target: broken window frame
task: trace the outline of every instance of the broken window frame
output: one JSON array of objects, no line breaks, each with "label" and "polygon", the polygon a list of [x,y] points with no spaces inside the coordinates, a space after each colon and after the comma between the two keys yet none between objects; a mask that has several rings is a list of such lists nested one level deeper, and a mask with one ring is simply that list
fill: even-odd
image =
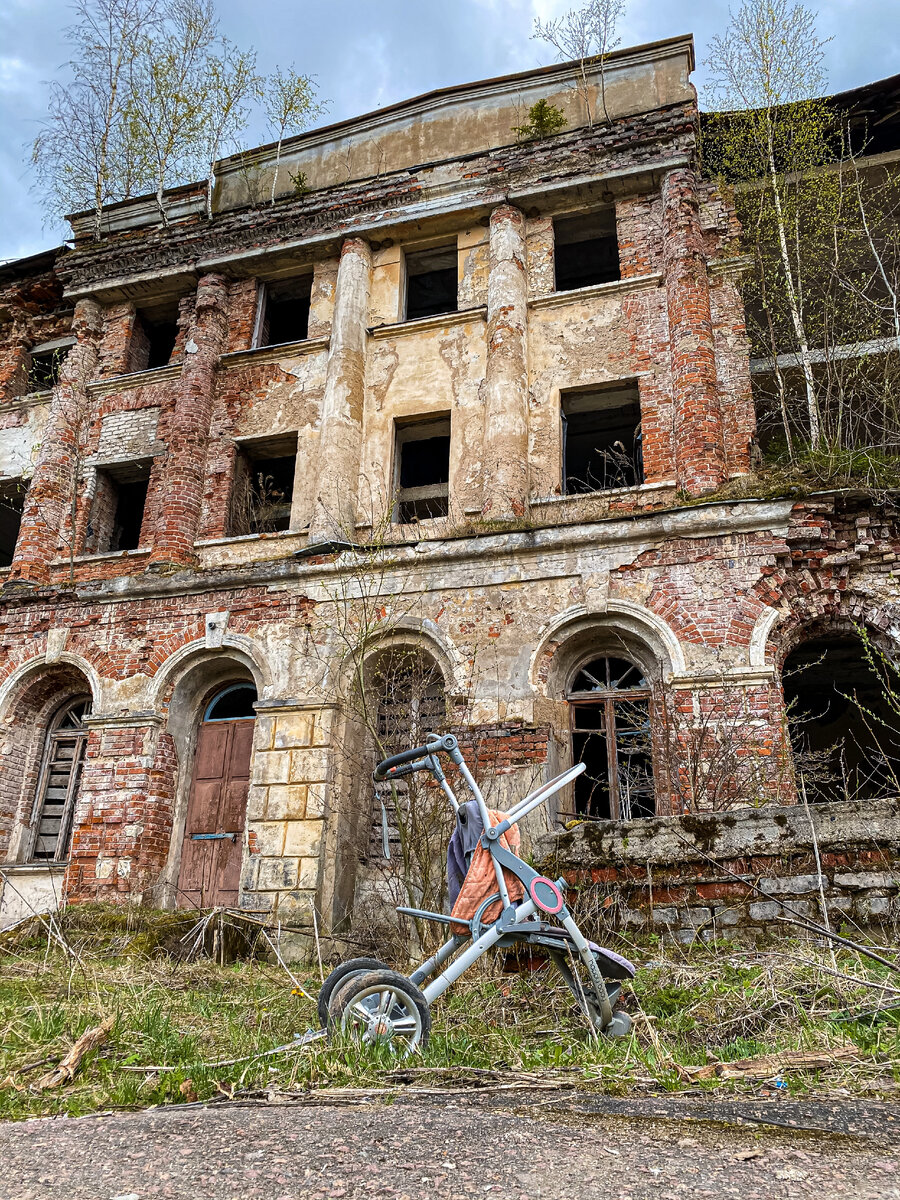
[{"label": "broken window frame", "polygon": [[[261,536],[268,533],[290,532],[291,526],[299,445],[297,431],[266,438],[242,439],[235,440],[235,459],[229,507],[228,537]],[[261,505],[258,499],[260,482],[253,478],[261,473],[254,469],[254,464],[275,463],[293,459],[290,492],[281,503],[265,504],[264,494]],[[244,500],[240,494],[244,487]]]},{"label": "broken window frame", "polygon": [[[284,280],[259,282],[256,311],[251,345],[254,350],[272,346],[287,345],[308,340],[309,332],[311,294],[313,278],[312,273],[307,272]],[[305,300],[306,318],[301,335],[284,340],[273,340],[269,335],[269,325],[272,306]],[[288,293],[295,290],[297,295],[286,294],[279,298],[281,291]]]},{"label": "broken window frame", "polygon": [[[637,381],[627,379],[592,387],[560,391],[561,451],[561,468],[560,485],[561,495],[568,496],[590,495],[625,488],[641,487],[645,481],[642,447],[642,418],[640,392]],[[604,448],[595,448],[593,452],[602,464],[599,486],[574,489],[569,485],[579,477],[569,470],[568,458],[569,438],[569,424],[572,417],[607,411],[611,414],[624,412],[631,408],[635,417],[630,451],[621,440],[617,439]],[[613,397],[618,393],[629,393],[632,397],[624,403],[585,407],[575,411],[567,411],[567,405],[602,397],[606,395]],[[612,477],[610,482],[606,482],[608,470]],[[590,471],[585,486],[591,482]],[[615,446],[622,446],[621,452],[615,450]]]},{"label": "broken window frame", "polygon": [[[425,320],[434,317],[459,312],[458,245],[457,239],[421,247],[414,246],[404,249],[402,307],[401,321]],[[420,305],[415,306],[410,316],[410,280],[420,279],[427,275],[446,274],[453,272],[455,286],[451,289],[453,298],[446,306],[430,307],[430,311],[415,311]],[[452,257],[454,265],[441,268],[434,268],[430,271],[417,269],[419,261],[444,255]]]},{"label": "broken window frame", "polygon": [[[62,864],[68,860],[74,814],[84,762],[88,730],[83,720],[91,711],[91,697],[81,696],[69,700],[59,708],[50,721],[45,735],[31,824],[31,835],[25,860],[29,863]],[[55,843],[52,854],[39,853],[39,844],[42,837],[41,829],[45,820],[52,822],[58,819],[60,823],[55,835]],[[65,773],[52,768],[64,762],[70,763],[64,787],[51,787],[51,781]],[[71,747],[71,757],[63,760],[58,757],[59,748],[69,743]],[[54,812],[47,816],[47,807],[57,807],[60,798],[62,802],[58,817]],[[65,791],[62,798],[48,796],[51,791]]]},{"label": "broken window frame", "polygon": [[[613,206],[606,205],[589,212],[560,214],[553,218],[554,248],[554,292],[561,293],[621,281],[621,271],[615,210]],[[571,267],[566,267],[561,280],[560,261],[569,257],[568,252],[560,254],[560,247],[592,245],[602,243],[614,250],[615,268],[595,271],[604,277],[584,279],[574,282],[563,282],[571,277]],[[587,237],[570,236],[577,231],[578,225],[587,229]],[[577,257],[584,261],[586,252],[582,251]],[[611,231],[607,232],[603,227],[610,223],[611,217]]]},{"label": "broken window frame", "polygon": [[[446,412],[395,421],[394,436],[393,493],[395,498],[392,521],[399,524],[418,524],[424,521],[444,519],[449,515],[450,455],[452,448],[452,422],[450,412]],[[421,486],[401,487],[404,447],[418,441],[425,441],[436,437],[446,438],[448,443],[448,461],[447,480]],[[429,502],[442,502],[443,511],[426,516],[415,516],[410,520],[403,520],[403,505],[425,504]]]},{"label": "broken window frame", "polygon": [[[655,770],[652,720],[653,691],[642,668],[630,659],[614,655],[596,654],[582,664],[573,677],[573,683],[567,693],[573,762],[583,761],[576,753],[576,739],[581,735],[602,735],[605,740],[609,820],[633,820],[632,801],[644,796],[649,817],[656,814]],[[625,771],[626,760],[630,757],[622,735],[633,736],[634,746],[641,735],[646,737],[647,745],[634,751],[649,760],[649,777],[644,776],[646,786],[641,787],[639,782],[632,793]],[[607,819],[592,813],[595,782],[586,804],[577,798],[590,778],[586,772],[575,781],[573,796],[574,813],[562,815],[585,819]],[[597,680],[598,688],[581,691],[575,687],[580,677],[602,661],[606,677]],[[636,705],[646,709],[639,728],[627,728],[619,718],[619,711]],[[596,730],[577,725],[577,712],[586,709],[597,709],[599,716]],[[624,664],[628,669],[614,678],[611,663]],[[640,680],[635,686],[618,686],[633,676]],[[579,803],[583,804],[583,812],[578,809]]]},{"label": "broken window frame", "polygon": [[[75,343],[75,337],[63,337],[33,346],[28,352],[27,377],[27,394],[35,394],[50,391],[58,385],[62,365],[69,351]],[[46,378],[38,378],[35,369],[36,361],[50,358],[50,371],[46,373]]]}]

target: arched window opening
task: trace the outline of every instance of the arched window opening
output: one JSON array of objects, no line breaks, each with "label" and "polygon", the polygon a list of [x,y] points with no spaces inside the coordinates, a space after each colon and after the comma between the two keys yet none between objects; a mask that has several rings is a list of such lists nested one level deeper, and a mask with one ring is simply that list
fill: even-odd
[{"label": "arched window opening", "polygon": [[880,671],[877,650],[871,663],[867,658],[866,647],[858,635],[818,636],[800,644],[786,657],[782,670],[783,688],[798,787],[810,802],[850,799],[872,799],[897,793],[900,776],[900,733],[898,715],[887,698],[892,681]]},{"label": "arched window opening", "polygon": [[59,709],[49,723],[40,768],[33,826],[34,834],[29,856],[31,862],[62,862],[68,857],[74,809],[76,803],[87,737],[84,719],[91,707],[90,698],[82,696],[68,702]]},{"label": "arched window opening", "polygon": [[[447,720],[447,707],[443,674],[434,659],[415,647],[398,646],[386,649],[370,664],[364,707],[373,759],[378,760],[424,743],[428,734],[444,732]],[[421,788],[421,777],[413,775],[405,779],[376,786],[370,841],[370,856],[374,858],[394,857],[402,835],[411,834],[413,825],[429,846],[434,838],[418,827],[430,818],[420,804],[413,804]]]},{"label": "arched window opening", "polygon": [[574,782],[575,815],[596,819],[626,820],[655,815],[655,805],[650,712],[651,691],[649,682],[641,668],[629,660],[607,656],[593,659],[579,669],[568,692],[574,762],[585,762],[587,770]]},{"label": "arched window opening", "polygon": [[208,704],[203,717],[204,723],[242,719],[253,719],[256,715],[254,705],[257,699],[257,691],[254,685],[245,683],[231,685],[217,692]]}]

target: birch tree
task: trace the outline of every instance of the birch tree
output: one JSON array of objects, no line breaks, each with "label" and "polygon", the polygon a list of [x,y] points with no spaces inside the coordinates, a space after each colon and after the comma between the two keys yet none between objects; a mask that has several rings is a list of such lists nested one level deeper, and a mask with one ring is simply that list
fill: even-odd
[{"label": "birch tree", "polygon": [[769,282],[786,300],[804,381],[809,442],[815,449],[821,440],[820,407],[810,353],[803,278],[800,266],[800,239],[813,236],[816,200],[814,189],[823,183],[812,176],[830,158],[829,135],[833,122],[827,105],[822,99],[827,83],[824,65],[825,41],[817,35],[815,14],[802,4],[785,0],[747,0],[731,18],[725,33],[712,39],[706,65],[710,73],[709,95],[715,108],[725,114],[725,120],[711,126],[719,160],[731,176],[759,182],[755,218],[757,237],[765,236],[764,225],[773,229],[778,248],[780,277]]},{"label": "birch tree", "polygon": [[579,73],[576,90],[584,106],[589,127],[593,127],[594,116],[588,80],[588,65],[596,62],[599,67],[601,90],[601,105],[606,123],[611,123],[606,103],[605,63],[607,55],[620,44],[621,39],[617,32],[618,25],[625,12],[625,0],[588,0],[585,4],[545,23],[535,18],[533,38],[546,42],[555,48],[560,61],[577,61]]},{"label": "birch tree", "polygon": [[270,203],[275,204],[283,143],[286,136],[293,136],[308,128],[314,118],[322,112],[326,105],[316,102],[316,85],[312,76],[301,74],[293,64],[287,68],[277,67],[264,83],[262,91],[262,99],[270,133],[276,141],[276,155],[271,188]]},{"label": "birch tree", "polygon": [[145,42],[159,30],[161,19],[158,0],[77,0],[75,7],[76,21],[64,33],[74,52],[67,65],[69,80],[50,83],[47,117],[32,147],[32,160],[49,215],[58,218],[89,205],[92,209],[94,237],[99,240],[103,208],[110,202],[132,197],[146,185],[146,165],[139,146],[132,138],[125,115],[129,102],[131,72]]}]

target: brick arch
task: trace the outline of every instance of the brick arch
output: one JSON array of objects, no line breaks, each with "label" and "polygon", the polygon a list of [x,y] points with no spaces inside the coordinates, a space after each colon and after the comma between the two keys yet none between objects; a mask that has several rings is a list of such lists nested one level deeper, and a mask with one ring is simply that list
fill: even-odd
[{"label": "brick arch", "polygon": [[884,647],[896,647],[900,641],[900,608],[874,603],[862,592],[837,588],[830,578],[816,577],[816,573],[809,573],[809,581],[815,586],[784,599],[776,617],[771,616],[772,609],[765,610],[758,621],[754,634],[753,654],[759,665],[773,665],[779,669],[787,656],[802,640],[830,632],[852,634],[854,625],[864,625]]},{"label": "brick arch", "polygon": [[17,855],[21,838],[30,822],[48,724],[60,707],[80,695],[89,695],[96,704],[98,683],[72,655],[49,665],[42,655],[19,667],[4,683],[0,721],[0,857],[0,861]]}]

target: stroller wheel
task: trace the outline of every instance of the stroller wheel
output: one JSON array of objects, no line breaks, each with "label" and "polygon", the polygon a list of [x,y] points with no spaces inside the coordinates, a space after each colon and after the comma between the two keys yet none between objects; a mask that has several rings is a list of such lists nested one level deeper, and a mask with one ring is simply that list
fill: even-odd
[{"label": "stroller wheel", "polygon": [[625,1037],[630,1033],[632,1026],[632,1019],[627,1013],[621,1012],[616,1012],[612,1020],[603,1031],[607,1037],[612,1038]]},{"label": "stroller wheel", "polygon": [[341,988],[333,1003],[331,1013],[333,1032],[337,1028],[363,1045],[387,1045],[398,1058],[404,1058],[427,1045],[430,1034],[431,1020],[428,1002],[419,988],[403,975],[388,969],[378,969],[354,978]]},{"label": "stroller wheel", "polygon": [[375,970],[388,969],[386,964],[369,957],[360,957],[340,964],[329,974],[322,985],[317,1000],[317,1010],[321,1028],[327,1028],[329,1023],[329,1006],[332,998],[343,983],[352,976]]}]

